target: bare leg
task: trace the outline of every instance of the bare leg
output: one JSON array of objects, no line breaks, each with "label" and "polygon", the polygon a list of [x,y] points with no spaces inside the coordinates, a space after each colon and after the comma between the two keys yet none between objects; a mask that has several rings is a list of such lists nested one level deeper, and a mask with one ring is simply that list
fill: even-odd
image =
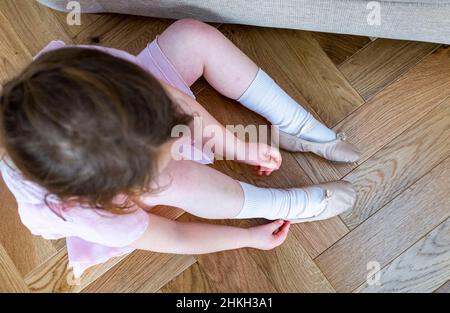
[{"label": "bare leg", "polygon": [[237,216],[243,207],[244,199],[243,191],[238,182],[231,178],[207,166],[190,161],[172,161],[159,178],[158,185],[163,188],[161,192],[142,197],[141,201],[148,205],[168,205],[178,207],[183,209],[194,215],[205,218],[214,219],[232,218]]},{"label": "bare leg", "polygon": [[[212,219],[242,218],[266,218],[271,220],[280,219],[292,220],[296,222],[305,222],[326,219],[340,214],[353,206],[356,196],[350,183],[342,182],[299,188],[284,189],[260,188],[246,184],[241,187],[239,182],[207,166],[190,161],[172,161],[160,176],[157,183],[162,188],[159,192],[141,196],[140,201],[149,206],[162,205],[176,206],[183,209],[196,216]],[[326,190],[330,190],[330,203],[322,202]]]},{"label": "bare leg", "polygon": [[[196,20],[184,19],[174,23],[161,34],[158,39],[158,44],[188,85],[192,84],[203,75],[213,88],[229,98],[236,99],[240,97],[253,80],[258,70],[258,66],[215,28]],[[244,193],[238,182],[227,176],[209,167],[189,161],[172,162],[159,179],[158,185],[169,186],[164,191],[144,197],[142,201],[149,205],[169,205],[179,207],[197,216],[213,219],[232,218],[239,214],[244,204]],[[205,117],[206,113],[194,103],[190,103],[201,116]],[[218,208],[215,204],[221,204]]]},{"label": "bare leg", "polygon": [[258,70],[258,66],[215,28],[204,23],[195,20],[185,19],[174,23],[165,30],[158,38],[158,43],[166,55],[177,69],[186,82],[191,85],[199,78],[203,75],[210,85],[223,95],[233,99],[238,99],[252,82]]},{"label": "bare leg", "polygon": [[[253,80],[258,69],[257,65],[214,28],[204,23],[193,20],[180,20],[173,24],[158,37],[158,44],[186,82],[191,85],[202,76],[218,91],[229,98],[238,99]],[[158,185],[162,187],[167,186],[163,191],[145,196],[141,200],[148,205],[167,205],[179,207],[194,215],[211,219],[233,218],[239,214],[244,204],[244,193],[239,183],[233,179],[209,167],[190,161],[172,161],[159,178]],[[206,115],[200,108],[196,107],[196,111]],[[224,62],[227,58],[231,62]]]},{"label": "bare leg", "polygon": [[[314,142],[327,142],[336,140],[336,133],[315,119],[312,115],[293,99],[263,71],[259,71],[258,66],[215,28],[198,21],[186,19],[175,22],[161,35],[158,42],[164,52],[178,70],[188,84],[194,83],[202,74],[212,87],[225,96],[237,100],[243,105],[261,115],[273,124],[279,127],[280,131]],[[332,158],[336,160],[347,160],[344,156],[339,155]]]},{"label": "bare leg", "polygon": [[[319,204],[324,196],[324,189],[316,187],[315,192],[316,196],[309,192],[307,197],[306,192],[296,188],[286,192],[279,192],[261,188],[257,190],[249,188],[243,190],[239,183],[223,174],[208,167],[189,161],[180,161],[171,163],[159,180],[159,184],[168,188],[157,194],[150,195],[142,200],[149,205],[156,205],[160,204],[180,207],[197,216],[208,218],[243,218],[268,216],[268,211],[274,213],[269,218],[283,218],[291,216],[317,216],[314,210],[323,208]],[[181,20],[171,25],[159,38],[158,42],[161,48],[189,85],[193,84],[202,74],[217,91],[230,98],[237,99],[246,91],[258,72],[258,66],[219,32],[215,28],[194,20]],[[330,217],[340,213],[340,210],[349,208],[344,205],[332,208],[329,212]],[[251,209],[249,214],[241,214],[247,212]],[[295,102],[290,104],[297,107]],[[308,210],[308,214],[302,215]]]}]

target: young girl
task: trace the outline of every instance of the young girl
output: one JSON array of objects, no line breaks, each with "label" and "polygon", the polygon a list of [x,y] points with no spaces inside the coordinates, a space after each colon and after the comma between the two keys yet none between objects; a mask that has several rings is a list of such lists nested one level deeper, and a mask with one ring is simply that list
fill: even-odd
[{"label": "young girl", "polygon": [[[290,222],[306,222],[331,218],[353,207],[356,194],[349,183],[342,181],[301,188],[282,189],[262,188],[234,180],[204,164],[211,161],[206,154],[202,161],[179,160],[174,156],[186,142],[186,138],[171,138],[171,130],[178,125],[192,126],[193,115],[202,118],[202,127],[213,125],[228,133],[196,100],[189,88],[201,75],[219,92],[263,116],[279,129],[281,148],[293,151],[310,151],[332,161],[353,162],[359,159],[359,152],[341,136],[320,123],[284,92],[268,75],[214,28],[195,20],[180,20],[172,25],[136,56],[115,49],[90,46],[69,47],[59,41],[51,42],[19,76],[4,86],[0,100],[0,139],[5,152],[0,163],[2,175],[7,185],[16,198],[21,219],[33,234],[49,239],[66,237],[70,262],[77,277],[89,266],[136,249],[183,254],[199,254],[245,247],[270,250],[285,241]],[[281,165],[280,151],[261,143],[246,143],[234,137],[232,144],[223,144],[222,140],[204,137],[201,141],[214,140],[216,155],[228,155],[259,168],[259,173],[268,175]],[[180,223],[149,213],[143,209],[157,205],[177,206],[199,217],[214,219],[235,218],[264,218],[276,221],[248,229],[200,223]],[[250,152],[257,150],[256,158],[249,158]]]}]

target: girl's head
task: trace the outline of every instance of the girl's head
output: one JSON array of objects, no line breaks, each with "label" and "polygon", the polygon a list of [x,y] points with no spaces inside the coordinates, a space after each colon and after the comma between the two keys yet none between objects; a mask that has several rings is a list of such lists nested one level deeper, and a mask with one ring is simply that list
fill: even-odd
[{"label": "girl's head", "polygon": [[64,201],[75,200],[81,204],[110,209],[116,207],[112,200],[119,194],[133,196],[146,190],[159,169],[164,152],[171,141],[171,128],[178,124],[188,124],[192,118],[179,110],[156,79],[136,65],[97,50],[90,49],[68,48],[46,53],[33,62],[15,79],[4,86],[0,99],[0,138],[7,155],[26,178],[40,185]]}]

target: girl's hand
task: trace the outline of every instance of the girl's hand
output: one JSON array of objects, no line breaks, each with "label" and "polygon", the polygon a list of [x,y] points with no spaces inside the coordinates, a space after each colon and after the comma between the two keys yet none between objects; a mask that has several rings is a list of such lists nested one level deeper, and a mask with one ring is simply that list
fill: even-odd
[{"label": "girl's hand", "polygon": [[274,248],[280,245],[284,242],[287,237],[290,225],[289,221],[278,220],[266,224],[249,228],[252,243],[251,247],[263,250],[269,250]]},{"label": "girl's hand", "polygon": [[277,148],[269,146],[263,143],[246,143],[247,156],[245,162],[250,165],[256,166],[256,168],[258,175],[270,175],[274,171],[279,169],[282,162],[282,158],[280,152]]}]

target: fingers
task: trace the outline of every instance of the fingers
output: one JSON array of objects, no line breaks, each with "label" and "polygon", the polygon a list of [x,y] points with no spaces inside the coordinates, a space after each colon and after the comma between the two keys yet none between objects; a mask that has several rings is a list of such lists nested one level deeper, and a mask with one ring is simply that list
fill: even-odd
[{"label": "fingers", "polygon": [[263,156],[260,161],[261,161],[262,165],[269,169],[277,169],[278,167],[279,161],[272,156]]},{"label": "fingers", "polygon": [[280,168],[282,162],[282,158],[279,150],[270,146],[265,145],[258,147],[259,151],[259,159],[257,169],[257,174],[260,176],[264,175],[268,176],[274,171]]},{"label": "fingers", "polygon": [[273,158],[271,158],[267,160],[263,160],[262,164],[258,167],[258,175],[262,175],[264,174],[268,176],[269,175],[274,171],[278,169],[280,169],[279,168],[281,164],[281,160],[279,159],[277,160]]},{"label": "fingers", "polygon": [[268,224],[267,225],[270,231],[273,233],[279,229],[283,224],[284,226],[284,221],[282,220],[277,220],[272,222],[271,222]]},{"label": "fingers", "polygon": [[259,176],[265,175],[268,176],[275,170],[271,169],[261,166],[258,166],[257,168],[257,172]]},{"label": "fingers", "polygon": [[283,221],[283,222],[277,231],[274,235],[278,237],[282,237],[286,235],[287,235],[288,232],[291,224],[289,221]]},{"label": "fingers", "polygon": [[260,177],[261,176],[265,173],[265,169],[263,167],[259,166],[257,168],[257,173]]},{"label": "fingers", "polygon": [[286,221],[279,229],[274,235],[274,236],[279,244],[283,243],[287,237],[291,223],[288,221]]},{"label": "fingers", "polygon": [[276,170],[280,168],[282,162],[282,158],[280,152],[276,149],[271,149],[270,152],[270,167],[272,170]]},{"label": "fingers", "polygon": [[271,147],[270,147],[268,152],[268,156],[272,159],[273,159],[277,168],[279,168],[282,162],[282,157],[280,152],[278,149]]},{"label": "fingers", "polygon": [[256,226],[255,230],[256,228],[263,238],[257,242],[261,244],[257,248],[264,250],[269,250],[274,248],[280,245],[284,242],[287,237],[289,231],[290,225],[289,221],[280,220],[276,220],[260,226]]}]

